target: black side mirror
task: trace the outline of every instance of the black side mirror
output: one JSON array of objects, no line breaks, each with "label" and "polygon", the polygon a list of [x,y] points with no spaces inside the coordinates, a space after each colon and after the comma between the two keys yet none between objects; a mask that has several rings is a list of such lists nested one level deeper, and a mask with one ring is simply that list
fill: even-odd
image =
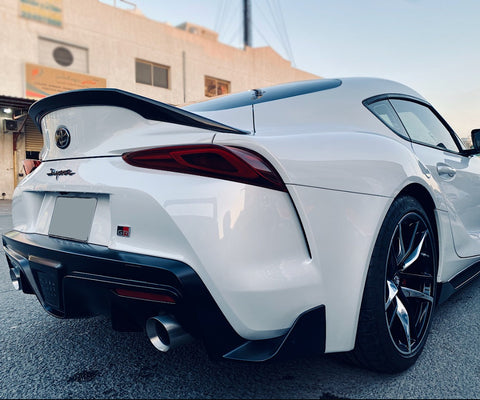
[{"label": "black side mirror", "polygon": [[473,143],[473,149],[480,153],[480,129],[475,129],[471,131],[472,145]]},{"label": "black side mirror", "polygon": [[480,129],[475,129],[471,131],[472,146],[473,145],[471,149],[467,149],[462,151],[461,153],[466,156],[471,157],[469,156],[479,155],[480,153]]}]

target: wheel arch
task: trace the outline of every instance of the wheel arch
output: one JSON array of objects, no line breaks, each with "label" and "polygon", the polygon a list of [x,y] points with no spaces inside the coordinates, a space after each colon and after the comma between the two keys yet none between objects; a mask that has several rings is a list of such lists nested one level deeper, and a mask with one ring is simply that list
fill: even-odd
[{"label": "wheel arch", "polygon": [[420,202],[426,213],[428,217],[435,236],[434,239],[436,245],[436,249],[437,263],[439,259],[439,249],[440,247],[438,229],[438,223],[435,214],[436,205],[429,191],[425,187],[418,183],[412,183],[401,190],[394,200],[402,196],[410,196],[414,198]]},{"label": "wheel arch", "polygon": [[[382,347],[384,351],[388,351],[388,356],[381,356],[379,360],[373,358],[374,353],[378,356],[377,348],[380,342],[372,345],[369,338],[373,337],[374,332],[382,332],[383,328],[378,317],[378,307],[371,304],[374,300],[378,305],[377,299],[383,296],[380,292],[378,278],[380,269],[376,268],[381,264],[384,266],[390,250],[378,250],[388,248],[380,243],[381,239],[385,245],[385,238],[390,239],[393,225],[385,232],[384,225],[392,215],[396,222],[399,215],[408,215],[400,213],[412,210],[412,202],[405,202],[407,197],[413,199],[421,205],[428,219],[434,237],[432,239],[435,259],[431,271],[438,275],[439,245],[438,223],[435,212],[436,206],[429,190],[419,183],[411,183],[405,187],[393,198],[387,209],[387,214],[382,222],[382,226],[375,240],[375,248],[370,258],[370,262],[363,288],[361,307],[357,322],[357,329],[354,350],[346,355],[348,360],[373,370],[385,372],[388,364],[391,372],[400,372],[411,366],[412,362],[397,357],[395,365],[390,365],[393,352],[387,347]],[[434,293],[438,293],[438,283],[436,279],[432,282],[431,288],[436,288]],[[423,342],[428,334],[429,325],[426,325],[425,336],[420,337]],[[436,303],[434,297],[432,311]],[[422,344],[418,353],[424,348]],[[399,202],[404,203],[398,207]],[[382,310],[387,311],[382,306]]]}]

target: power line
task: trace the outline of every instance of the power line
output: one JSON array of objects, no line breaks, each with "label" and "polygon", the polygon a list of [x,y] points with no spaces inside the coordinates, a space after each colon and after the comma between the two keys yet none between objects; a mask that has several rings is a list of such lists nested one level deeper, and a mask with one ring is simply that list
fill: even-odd
[{"label": "power line", "polygon": [[288,34],[287,34],[285,25],[283,21],[283,16],[281,10],[278,6],[278,3],[273,3],[273,6],[271,0],[268,0],[267,3],[270,9],[270,10],[276,30],[278,36],[281,44],[287,54],[288,59],[293,62],[293,55],[289,46]]},{"label": "power line", "polygon": [[[258,12],[261,16],[262,25],[261,27],[255,22],[257,18],[252,18],[252,26],[257,34],[265,41],[268,46],[273,47],[262,28],[266,27],[273,35],[280,46],[280,50],[289,61],[295,66],[294,56],[281,6],[279,0],[267,0],[265,1],[252,1],[253,13]],[[227,0],[222,0],[215,22],[215,31],[221,36],[224,43],[231,44],[237,38],[238,42],[241,43],[241,30],[244,26],[242,18],[243,14],[240,9],[244,0],[238,0],[234,3]],[[266,4],[268,11],[265,11],[260,4]]]},{"label": "power line", "polygon": [[257,27],[256,25],[253,25],[253,27],[255,30],[262,38],[269,47],[272,47],[268,40]]},{"label": "power line", "polygon": [[219,10],[217,13],[215,21],[214,30],[217,32],[219,32],[220,26],[221,21],[223,21],[226,7],[226,0],[222,0],[222,2]]},{"label": "power line", "polygon": [[290,41],[283,13],[281,7],[279,0],[276,0],[277,10],[281,25],[284,37],[287,47],[287,53],[289,54],[289,58],[293,66],[295,66],[295,62],[293,52]]},{"label": "power line", "polygon": [[[261,14],[263,23],[264,22],[266,22],[267,25],[269,25],[271,31],[273,32],[277,29],[272,25],[272,23],[266,15],[260,6],[259,2],[257,5],[257,9]],[[262,37],[267,43],[268,45],[268,42],[263,35],[261,35]],[[254,27],[258,25],[254,23]],[[260,29],[258,26],[258,31],[260,31]]]},{"label": "power line", "polygon": [[[224,15],[224,19],[221,22],[220,28],[218,31],[219,35],[226,36],[232,31],[232,26],[236,33],[242,27],[240,15],[240,3],[237,3],[235,8],[228,8]],[[227,44],[230,42],[226,42]]]},{"label": "power line", "polygon": [[[258,12],[261,18],[262,24],[261,26],[254,21],[253,25],[256,31],[262,38],[268,46],[273,47],[270,39],[270,42],[264,29],[266,27],[268,32],[276,38],[275,40],[280,48],[276,50],[283,54],[281,55],[294,64],[293,55],[287,33],[282,11],[278,4],[272,3],[268,0],[267,2],[256,2],[256,7],[254,11]],[[265,10],[260,4],[266,4],[267,10]]]},{"label": "power line", "polygon": [[234,33],[231,36],[230,40],[226,41],[227,44],[231,44],[235,39],[236,37],[237,41],[240,36],[240,33],[242,29],[242,26],[238,26]]}]

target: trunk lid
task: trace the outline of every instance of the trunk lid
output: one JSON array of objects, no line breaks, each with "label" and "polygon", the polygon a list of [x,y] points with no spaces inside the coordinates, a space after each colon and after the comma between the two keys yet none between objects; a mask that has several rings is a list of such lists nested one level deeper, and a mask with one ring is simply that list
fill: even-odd
[{"label": "trunk lid", "polygon": [[248,134],[249,132],[237,129],[176,107],[116,89],[88,89],[61,93],[42,99],[31,106],[29,114],[41,130],[44,138],[44,146],[41,156],[43,161],[86,157],[119,156],[125,152],[150,147],[211,142],[216,132],[222,132],[238,134]]}]

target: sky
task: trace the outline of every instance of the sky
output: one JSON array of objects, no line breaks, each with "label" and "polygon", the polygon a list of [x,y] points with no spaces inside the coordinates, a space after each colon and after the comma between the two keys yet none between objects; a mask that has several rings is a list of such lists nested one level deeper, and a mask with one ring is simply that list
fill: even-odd
[{"label": "sky", "polygon": [[[252,5],[253,47],[270,46],[295,67],[325,78],[364,76],[377,77],[395,80],[411,87],[422,95],[438,110],[461,137],[469,137],[471,129],[480,128],[480,0],[251,0]],[[127,0],[136,4],[146,17],[175,26],[186,21],[198,24],[217,31],[221,42],[237,47],[243,48],[242,11],[242,0]],[[101,0],[102,2],[124,8],[133,8],[121,0]]]}]

